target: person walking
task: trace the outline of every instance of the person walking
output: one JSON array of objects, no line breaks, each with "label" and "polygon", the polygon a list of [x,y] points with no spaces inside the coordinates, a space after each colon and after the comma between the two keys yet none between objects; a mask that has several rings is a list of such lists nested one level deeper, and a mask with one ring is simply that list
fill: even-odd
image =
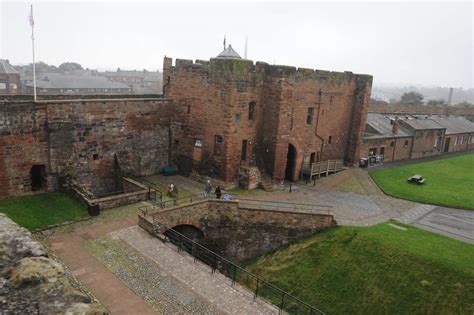
[{"label": "person walking", "polygon": [[216,198],[219,199],[220,199],[221,195],[222,195],[220,186],[218,185],[215,190]]},{"label": "person walking", "polygon": [[209,198],[211,194],[212,188],[212,186],[210,180],[207,180],[205,188],[205,198]]}]

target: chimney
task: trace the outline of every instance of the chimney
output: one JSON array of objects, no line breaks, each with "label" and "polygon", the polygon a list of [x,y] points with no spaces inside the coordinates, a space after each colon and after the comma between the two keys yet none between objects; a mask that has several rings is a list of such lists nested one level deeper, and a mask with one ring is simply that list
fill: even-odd
[{"label": "chimney", "polygon": [[397,116],[393,122],[392,128],[392,132],[393,134],[397,134],[398,132],[399,125],[398,118]]},{"label": "chimney", "polygon": [[448,105],[450,106],[452,105],[453,95],[453,88],[451,87],[449,91],[448,101]]}]

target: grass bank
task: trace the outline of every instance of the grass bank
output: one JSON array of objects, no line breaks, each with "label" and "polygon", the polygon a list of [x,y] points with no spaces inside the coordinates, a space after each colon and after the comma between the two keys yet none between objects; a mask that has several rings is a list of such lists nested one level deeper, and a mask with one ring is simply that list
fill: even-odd
[{"label": "grass bank", "polygon": [[471,291],[474,286],[474,246],[415,228],[407,226],[405,231],[394,228],[386,223],[371,227],[338,227],[291,245],[272,254],[266,255],[247,264],[247,270],[256,274],[307,302],[330,314],[471,314],[474,310],[474,296]]},{"label": "grass bank", "polygon": [[[473,210],[474,206],[474,153],[451,158],[409,165],[378,170],[369,173],[372,178],[379,187],[386,193],[395,197],[419,202]],[[406,179],[415,174],[419,174],[426,178],[426,184],[420,185],[408,183]]]},{"label": "grass bank", "polygon": [[43,193],[0,201],[0,212],[5,214],[18,224],[30,230],[45,228],[50,225],[62,223],[66,221],[71,221],[86,217],[88,216],[87,210],[77,201],[64,194],[54,192],[49,193]]}]

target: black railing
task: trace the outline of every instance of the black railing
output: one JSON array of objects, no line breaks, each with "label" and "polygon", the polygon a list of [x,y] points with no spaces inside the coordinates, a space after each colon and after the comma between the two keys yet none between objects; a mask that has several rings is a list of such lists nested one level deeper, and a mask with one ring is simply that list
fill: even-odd
[{"label": "black railing", "polygon": [[197,194],[179,198],[177,198],[165,201],[161,200],[157,200],[153,203],[155,204],[141,206],[137,208],[145,215],[150,211],[158,209],[163,209],[176,206],[187,204],[194,202],[208,199],[215,198],[215,196],[212,192],[208,197],[203,193]]},{"label": "black railing", "polygon": [[299,212],[317,214],[331,214],[332,206],[328,205],[312,204],[302,203],[298,203],[275,201],[262,200],[246,199],[239,199],[239,207],[251,209],[267,210],[276,211]]},{"label": "black railing", "polygon": [[[132,175],[124,173],[124,175],[122,176],[130,178],[136,181],[141,183],[146,186],[149,190],[150,196],[151,194],[151,189],[155,190],[155,191],[158,195],[160,200],[162,200],[163,195],[162,191],[159,190],[157,184],[153,182],[143,178],[138,178]],[[157,199],[159,198],[154,198]]]},{"label": "black railing", "polygon": [[237,282],[245,286],[253,292],[255,298],[259,297],[273,304],[278,308],[280,313],[284,311],[293,314],[325,314],[322,311],[316,308],[272,284],[251,273],[227,259],[214,252],[173,229],[169,229],[164,233],[170,240],[173,243],[178,247],[178,251],[184,250],[193,256],[195,262],[199,260],[210,266],[213,273],[218,271],[232,280],[232,285]]}]

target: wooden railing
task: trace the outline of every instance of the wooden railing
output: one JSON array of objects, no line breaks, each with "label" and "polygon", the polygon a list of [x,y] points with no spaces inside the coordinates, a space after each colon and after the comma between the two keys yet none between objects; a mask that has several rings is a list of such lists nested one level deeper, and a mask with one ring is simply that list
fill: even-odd
[{"label": "wooden railing", "polygon": [[309,169],[304,170],[303,173],[304,174],[308,176],[310,181],[313,179],[313,176],[318,176],[318,180],[320,178],[321,174],[325,174],[327,177],[330,173],[334,173],[342,170],[343,168],[343,160],[328,160],[326,161],[319,162],[315,163],[312,163]]}]

